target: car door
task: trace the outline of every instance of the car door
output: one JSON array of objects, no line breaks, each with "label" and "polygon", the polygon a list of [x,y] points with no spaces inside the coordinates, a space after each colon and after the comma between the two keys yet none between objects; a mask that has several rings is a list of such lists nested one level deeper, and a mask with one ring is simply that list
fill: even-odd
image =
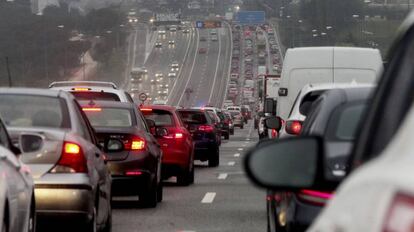
[{"label": "car door", "polygon": [[390,51],[388,64],[378,85],[377,90],[373,98],[372,103],[367,112],[367,115],[364,121],[364,125],[360,127],[359,136],[356,141],[351,162],[352,167],[355,168],[373,158],[379,155],[392,139],[402,123],[409,109],[411,108],[414,97],[414,68],[413,64],[414,56],[414,26],[407,28],[402,28],[401,36],[397,39],[394,45]]},{"label": "car door", "polygon": [[31,193],[30,175],[27,169],[23,169],[20,161],[16,155],[10,151],[11,147],[10,139],[4,126],[0,120],[0,158],[3,162],[4,167],[7,174],[7,187],[9,199],[9,205],[11,224],[11,231],[24,231],[27,225],[27,221],[30,209]]}]

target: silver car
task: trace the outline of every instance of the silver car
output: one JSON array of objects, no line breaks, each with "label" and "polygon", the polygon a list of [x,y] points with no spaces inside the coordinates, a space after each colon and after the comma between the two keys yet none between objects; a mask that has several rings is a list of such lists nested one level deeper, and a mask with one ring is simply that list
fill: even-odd
[{"label": "silver car", "polygon": [[111,193],[111,177],[104,160],[104,155],[100,150],[92,128],[82,110],[71,94],[63,91],[41,89],[9,88],[0,88],[0,114],[10,134],[13,144],[17,143],[19,136],[28,133],[38,137],[40,151],[24,152],[20,159],[32,169],[35,185],[35,193],[36,209],[39,223],[61,222],[59,226],[81,225],[82,230],[91,231],[103,230],[109,231],[111,227],[111,209],[110,205]]},{"label": "silver car", "polygon": [[[30,169],[21,162],[19,158],[20,151],[13,146],[6,130],[2,122],[0,120],[0,204],[0,231],[13,232],[31,232],[35,231],[36,224],[34,190],[34,184],[30,173]],[[33,147],[33,144],[29,144],[30,140],[22,143]],[[31,136],[22,135],[21,138],[26,138]]]}]

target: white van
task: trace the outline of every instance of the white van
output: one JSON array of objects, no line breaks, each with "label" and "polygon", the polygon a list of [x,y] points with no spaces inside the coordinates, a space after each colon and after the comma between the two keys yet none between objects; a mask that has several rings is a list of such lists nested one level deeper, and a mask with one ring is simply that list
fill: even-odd
[{"label": "white van", "polygon": [[383,67],[381,55],[379,49],[347,47],[307,47],[305,48],[298,48],[288,49],[286,53],[281,75],[280,86],[278,93],[277,115],[283,119],[287,119],[288,115],[299,92],[306,84],[327,83],[375,83]]}]

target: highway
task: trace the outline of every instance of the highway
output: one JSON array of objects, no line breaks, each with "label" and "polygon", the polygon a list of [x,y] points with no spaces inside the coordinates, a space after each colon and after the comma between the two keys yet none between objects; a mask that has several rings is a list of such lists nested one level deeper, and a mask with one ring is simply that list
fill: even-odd
[{"label": "highway", "polygon": [[266,231],[266,215],[265,192],[256,188],[247,180],[242,165],[245,151],[257,142],[257,134],[253,128],[253,122],[251,121],[244,129],[235,129],[235,135],[228,141],[224,141],[220,149],[220,166],[215,168],[209,168],[206,163],[196,162],[195,183],[189,187],[176,186],[173,178],[165,183],[163,201],[155,209],[141,208],[134,197],[114,198],[113,213],[113,232],[122,232],[150,231],[165,232],[241,232]]}]

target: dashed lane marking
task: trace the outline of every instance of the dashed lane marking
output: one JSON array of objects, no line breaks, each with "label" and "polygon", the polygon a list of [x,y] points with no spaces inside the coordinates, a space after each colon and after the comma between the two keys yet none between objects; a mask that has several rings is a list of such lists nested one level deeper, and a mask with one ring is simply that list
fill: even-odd
[{"label": "dashed lane marking", "polygon": [[243,151],[245,149],[241,148],[238,148],[238,151]]},{"label": "dashed lane marking", "polygon": [[235,165],[235,161],[231,161],[227,163],[229,167],[230,166],[234,166]]},{"label": "dashed lane marking", "polygon": [[207,192],[204,196],[201,202],[201,203],[208,204],[213,202],[216,195],[216,193],[214,192]]},{"label": "dashed lane marking", "polygon": [[218,179],[224,180],[225,179],[229,176],[228,175],[227,173],[220,173],[218,177]]}]

